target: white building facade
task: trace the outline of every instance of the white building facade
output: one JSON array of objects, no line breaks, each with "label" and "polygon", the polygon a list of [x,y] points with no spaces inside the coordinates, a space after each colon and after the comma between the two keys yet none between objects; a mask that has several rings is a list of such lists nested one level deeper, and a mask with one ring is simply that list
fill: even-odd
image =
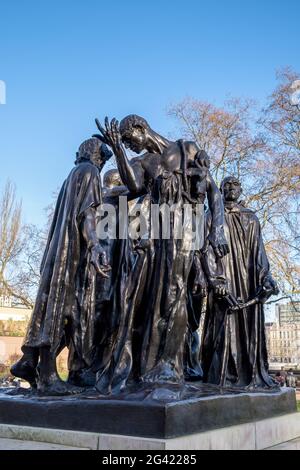
[{"label": "white building facade", "polygon": [[274,363],[290,364],[294,366],[300,366],[300,324],[292,324],[266,323],[266,336],[268,352],[269,362]]}]

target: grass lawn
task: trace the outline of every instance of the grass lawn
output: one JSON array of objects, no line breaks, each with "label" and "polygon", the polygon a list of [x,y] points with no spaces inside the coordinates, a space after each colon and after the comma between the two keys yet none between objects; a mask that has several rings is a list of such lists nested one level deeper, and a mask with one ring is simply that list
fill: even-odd
[{"label": "grass lawn", "polygon": [[[58,373],[61,379],[65,381],[68,379],[68,371],[63,370],[65,371],[58,370]],[[296,402],[299,403],[300,405],[300,402]]]},{"label": "grass lawn", "polygon": [[4,371],[0,372],[0,380],[6,378],[10,375],[9,370],[9,368],[8,368]]}]

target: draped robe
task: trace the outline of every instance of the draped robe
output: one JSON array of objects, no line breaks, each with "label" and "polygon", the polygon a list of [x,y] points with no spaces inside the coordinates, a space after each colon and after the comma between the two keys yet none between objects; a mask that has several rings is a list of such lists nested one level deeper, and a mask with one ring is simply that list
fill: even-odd
[{"label": "draped robe", "polygon": [[[96,388],[103,393],[117,393],[125,388],[129,382],[143,381],[148,383],[184,381],[186,340],[189,326],[188,304],[188,282],[194,255],[191,237],[191,220],[187,221],[187,226],[183,226],[183,238],[175,238],[175,229],[183,214],[183,207],[186,202],[183,192],[183,180],[182,169],[172,171],[164,170],[148,184],[149,197],[145,198],[149,213],[149,240],[142,240],[142,248],[138,249],[138,253],[120,296],[121,301],[120,320],[115,338],[112,345],[111,360],[103,370],[98,373]],[[164,238],[162,234],[164,217],[161,213],[158,220],[159,236],[155,238],[152,234],[152,216],[153,204],[169,207],[176,205],[176,210],[170,214],[170,238]],[[206,174],[202,174],[201,187],[202,204],[206,193]]]},{"label": "draped robe", "polygon": [[72,349],[72,368],[80,368],[90,364],[93,356],[93,342],[95,318],[95,297],[98,279],[96,272],[90,261],[90,254],[87,243],[82,234],[82,226],[86,211],[91,207],[97,208],[101,203],[101,184],[100,173],[96,166],[88,161],[77,164],[72,170],[61,188],[56,205],[40,270],[41,276],[36,300],[24,342],[24,346],[39,348],[48,346],[55,355],[62,346],[68,343]]},{"label": "draped robe", "polygon": [[[229,314],[228,306],[221,300],[217,300],[211,291],[208,297],[206,317],[204,325],[202,351],[202,362],[205,382],[223,385],[234,385],[244,387],[271,387],[275,384],[268,373],[268,364],[265,333],[263,304],[258,303],[235,313]],[[220,270],[220,265],[227,281],[229,290],[235,298],[245,302],[254,297],[266,278],[270,275],[270,269],[263,242],[260,224],[254,212],[239,204],[235,204],[231,207],[225,203],[225,234],[229,244],[230,252],[225,258],[216,262]]]}]

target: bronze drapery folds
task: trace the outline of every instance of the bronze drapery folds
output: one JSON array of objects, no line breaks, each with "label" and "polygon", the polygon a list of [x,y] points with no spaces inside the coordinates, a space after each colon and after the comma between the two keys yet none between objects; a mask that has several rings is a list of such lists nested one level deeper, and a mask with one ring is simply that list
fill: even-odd
[{"label": "bronze drapery folds", "polygon": [[[99,394],[117,394],[130,388],[131,384],[142,386],[170,383],[181,385],[188,381],[203,381],[221,386],[252,389],[263,387],[271,388],[275,385],[269,376],[264,326],[263,304],[270,295],[278,293],[271,274],[262,239],[260,226],[256,215],[240,203],[241,185],[233,176],[222,181],[222,196],[209,172],[209,158],[194,142],[168,140],[154,131],[143,117],[130,114],[120,122],[106,119],[103,126],[96,120],[100,133],[81,145],[77,158],[76,165],[66,180],[59,195],[41,269],[40,285],[35,306],[23,347],[23,357],[12,368],[13,374],[27,380],[43,395],[59,395],[81,393],[84,387],[96,387]],[[96,230],[103,204],[113,205],[117,223],[116,237],[103,239]],[[59,378],[56,369],[56,356],[66,345],[69,349],[69,379],[65,383]],[[111,154],[108,145],[116,157],[117,168],[105,173],[103,187],[99,172]],[[127,205],[137,204],[146,221],[146,230],[141,234],[142,222],[136,222]],[[119,195],[126,198],[126,229],[119,230],[121,212]],[[135,240],[128,238],[128,223],[133,223],[141,233]],[[201,315],[205,305],[203,343],[200,348],[199,327]],[[128,159],[126,147],[139,155]],[[203,209],[205,201],[208,209],[205,216]]]}]

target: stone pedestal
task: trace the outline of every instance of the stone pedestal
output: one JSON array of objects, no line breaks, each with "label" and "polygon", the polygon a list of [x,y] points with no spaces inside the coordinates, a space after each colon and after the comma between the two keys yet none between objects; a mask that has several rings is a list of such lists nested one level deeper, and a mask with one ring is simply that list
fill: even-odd
[{"label": "stone pedestal", "polygon": [[12,439],[9,449],[50,449],[64,448],[68,449],[115,450],[145,450],[149,451],[162,450],[174,451],[187,450],[258,450],[267,449],[271,450],[300,449],[300,413],[291,413],[285,415],[254,422],[227,427],[171,439],[159,439],[97,433],[93,433],[74,431],[65,431],[58,429],[52,429],[23,426],[0,424],[0,438]]},{"label": "stone pedestal", "polygon": [[230,426],[258,421],[296,411],[296,401],[294,389],[288,389],[275,392],[266,392],[249,393],[218,389],[218,395],[213,387],[200,385],[196,386],[171,386],[133,392],[119,396],[115,398],[99,396],[92,391],[82,396],[70,397],[39,397],[35,395],[0,395],[0,424],[8,424],[77,431],[166,439],[178,437]]},{"label": "stone pedestal", "polygon": [[100,396],[92,391],[84,395],[73,397],[40,397],[24,391],[10,391],[0,394],[0,437],[61,444],[78,447],[108,450],[119,449],[169,450],[226,449],[258,449],[268,448],[300,436],[300,414],[296,413],[296,404],[295,391],[291,389],[269,392],[246,393],[241,391],[199,385],[159,387],[134,391],[114,398]]}]

